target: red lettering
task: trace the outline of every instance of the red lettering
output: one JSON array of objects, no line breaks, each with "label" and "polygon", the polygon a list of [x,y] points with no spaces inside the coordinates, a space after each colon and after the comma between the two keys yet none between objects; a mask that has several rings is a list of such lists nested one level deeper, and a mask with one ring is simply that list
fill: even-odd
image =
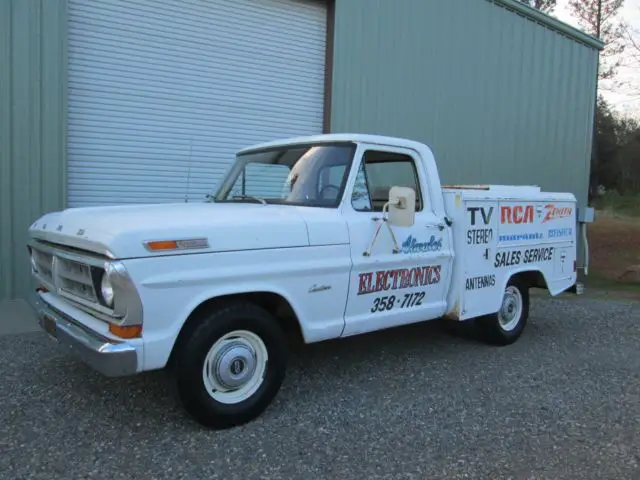
[{"label": "red lettering", "polygon": [[420,286],[421,284],[421,278],[423,274],[422,271],[423,267],[420,267],[416,268],[412,268],[411,271],[411,286]]},{"label": "red lettering", "polygon": [[410,279],[409,278],[409,273],[408,269],[402,269],[400,272],[401,279],[400,282],[400,288],[403,289],[408,287]]},{"label": "red lettering", "polygon": [[432,270],[434,274],[432,279],[432,283],[439,283],[440,281],[441,266],[438,265],[438,266],[433,267]]},{"label": "red lettering", "polygon": [[406,268],[372,272],[360,273],[358,277],[358,295],[390,290],[403,289],[411,287],[424,286],[439,283],[440,279],[441,268],[440,264],[435,266],[424,266],[414,267],[410,269]]},{"label": "red lettering", "polygon": [[501,223],[512,223],[511,218],[511,211],[510,207],[506,206],[502,206],[501,209]]},{"label": "red lettering", "polygon": [[367,281],[369,277],[370,273],[362,273],[360,274],[359,275],[359,284],[358,295],[360,295],[364,293],[368,290],[367,285],[368,287],[368,283]]},{"label": "red lettering", "polygon": [[554,203],[545,205],[546,211],[542,223],[553,220],[559,218],[563,218],[570,217],[572,213],[572,207],[556,207]]},{"label": "red lettering", "polygon": [[391,271],[390,274],[393,280],[392,286],[391,288],[395,290],[397,287],[399,274],[399,270],[396,269],[396,270]]},{"label": "red lettering", "polygon": [[508,206],[501,206],[501,223],[515,224],[532,223],[534,222],[534,207],[530,205],[525,206],[517,205],[512,207]]},{"label": "red lettering", "polygon": [[384,277],[385,271],[379,271],[377,272],[376,273],[376,283],[375,290],[376,292],[380,291],[384,289]]}]

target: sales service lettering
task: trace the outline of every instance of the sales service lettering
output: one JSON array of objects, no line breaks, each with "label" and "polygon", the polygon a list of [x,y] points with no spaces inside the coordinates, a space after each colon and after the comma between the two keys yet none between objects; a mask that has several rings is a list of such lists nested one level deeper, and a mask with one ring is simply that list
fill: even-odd
[{"label": "sales service lettering", "polygon": [[523,251],[517,250],[498,252],[495,257],[494,266],[495,268],[512,266],[522,264],[520,263],[527,264],[545,261],[549,261],[553,259],[554,247],[535,247]]}]

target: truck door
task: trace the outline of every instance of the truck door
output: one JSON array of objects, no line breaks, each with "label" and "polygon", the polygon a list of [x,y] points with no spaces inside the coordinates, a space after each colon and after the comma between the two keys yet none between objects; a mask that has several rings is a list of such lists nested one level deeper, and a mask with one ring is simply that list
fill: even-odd
[{"label": "truck door", "polygon": [[[450,230],[432,209],[424,171],[419,161],[417,153],[409,149],[372,145],[360,145],[354,160],[355,180],[347,190],[342,208],[349,230],[352,265],[343,336],[347,336],[399,325],[440,317],[446,310],[446,297],[450,280],[452,256]],[[389,190],[394,185],[410,187],[416,191],[416,206],[415,223],[410,227],[396,227],[383,222],[376,237],[384,205],[388,200]],[[375,235],[375,241],[368,252]]]}]

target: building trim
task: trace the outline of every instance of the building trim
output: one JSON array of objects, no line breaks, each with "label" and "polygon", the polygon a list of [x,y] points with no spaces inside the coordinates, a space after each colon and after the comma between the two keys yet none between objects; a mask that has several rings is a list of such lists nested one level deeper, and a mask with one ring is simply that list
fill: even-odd
[{"label": "building trim", "polygon": [[325,57],[324,95],[323,120],[323,133],[329,133],[331,130],[331,111],[332,95],[334,43],[335,13],[335,4],[336,0],[327,0],[326,42]]},{"label": "building trim", "polygon": [[591,48],[599,50],[603,50],[605,44],[601,40],[567,24],[535,8],[529,6],[517,0],[485,0],[505,8],[523,16],[545,27],[555,31]]}]

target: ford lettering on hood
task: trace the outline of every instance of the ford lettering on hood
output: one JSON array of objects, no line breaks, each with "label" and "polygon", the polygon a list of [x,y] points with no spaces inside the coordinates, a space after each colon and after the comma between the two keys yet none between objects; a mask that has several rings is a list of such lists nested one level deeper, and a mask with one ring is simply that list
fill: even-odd
[{"label": "ford lettering on hood", "polygon": [[305,221],[293,208],[285,206],[242,203],[213,204],[208,203],[181,203],[175,204],[133,205],[70,209],[45,215],[35,222],[30,228],[32,238],[107,255],[114,258],[130,258],[166,254],[162,251],[151,251],[145,247],[145,242],[176,240],[206,239],[208,246],[203,251],[216,252],[309,246],[309,239]]}]

